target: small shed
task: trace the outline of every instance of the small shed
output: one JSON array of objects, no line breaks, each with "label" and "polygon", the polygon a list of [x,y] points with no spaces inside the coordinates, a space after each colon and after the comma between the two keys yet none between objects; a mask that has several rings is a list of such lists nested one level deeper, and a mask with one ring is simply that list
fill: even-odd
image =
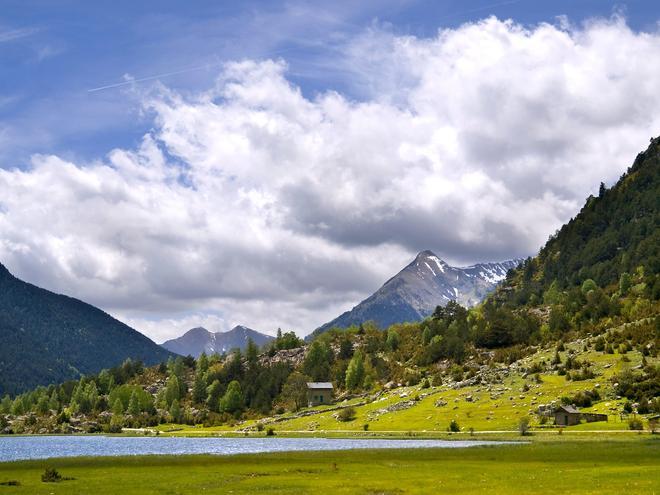
[{"label": "small shed", "polygon": [[555,420],[555,424],[559,426],[570,426],[574,425],[579,424],[581,415],[578,409],[573,406],[570,405],[566,406],[560,406],[554,413]]},{"label": "small shed", "polygon": [[328,404],[332,402],[334,389],[332,383],[326,382],[307,382],[307,392],[308,406],[311,407],[319,405]]},{"label": "small shed", "polygon": [[607,421],[608,419],[607,414],[587,413],[581,413],[575,406],[569,405],[567,406],[562,406],[554,412],[555,424],[559,426],[570,426],[579,424],[581,421],[592,422]]}]

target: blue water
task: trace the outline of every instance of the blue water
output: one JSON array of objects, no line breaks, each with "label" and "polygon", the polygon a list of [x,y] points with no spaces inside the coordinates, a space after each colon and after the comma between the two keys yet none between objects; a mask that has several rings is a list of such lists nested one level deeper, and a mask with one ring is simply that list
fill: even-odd
[{"label": "blue water", "polygon": [[98,456],[185,454],[210,454],[223,455],[293,451],[316,451],[366,449],[420,448],[455,448],[488,445],[500,445],[507,442],[422,440],[364,439],[287,438],[216,438],[138,437],[78,436],[0,436],[0,461],[53,458],[57,457]]}]

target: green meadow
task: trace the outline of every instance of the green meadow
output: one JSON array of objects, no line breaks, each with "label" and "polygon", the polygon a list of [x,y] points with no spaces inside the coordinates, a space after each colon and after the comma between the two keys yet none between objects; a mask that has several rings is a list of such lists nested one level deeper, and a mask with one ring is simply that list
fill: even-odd
[{"label": "green meadow", "polygon": [[[557,493],[604,494],[660,494],[660,441],[646,434],[617,440],[567,440],[555,442],[533,441],[527,444],[448,449],[428,449],[287,453],[229,456],[172,456],[80,458],[0,463],[0,494],[180,494],[215,493],[252,494],[256,493],[285,494],[317,493],[400,494],[451,493],[456,494],[486,493],[517,494]],[[46,467],[54,467],[64,477],[71,479],[55,483],[43,483],[40,478]],[[18,486],[8,486],[7,482],[16,482]]]},{"label": "green meadow", "polygon": [[[576,343],[566,344],[566,351],[560,353],[561,360],[565,359],[568,351],[573,349],[581,359],[586,359],[593,363],[595,378],[579,381],[571,381],[554,373],[540,373],[540,383],[518,371],[513,371],[498,384],[488,386],[483,384],[455,389],[445,386],[423,389],[419,386],[401,387],[385,393],[373,400],[354,398],[339,405],[355,405],[355,418],[350,421],[339,421],[334,406],[321,406],[313,408],[314,414],[298,417],[291,413],[286,413],[267,425],[280,434],[315,434],[326,435],[332,432],[363,432],[366,424],[369,432],[423,435],[444,433],[452,420],[457,421],[463,433],[474,432],[516,432],[521,417],[528,416],[534,431],[546,431],[556,434],[552,419],[542,426],[536,412],[539,405],[557,401],[563,396],[573,396],[576,392],[598,389],[603,398],[582,411],[608,414],[608,422],[585,423],[565,428],[565,432],[578,431],[628,430],[628,417],[621,416],[624,400],[615,398],[612,383],[613,376],[623,369],[638,366],[642,360],[641,352],[631,351],[625,354],[606,354],[591,350],[585,351]],[[205,428],[201,425],[162,425],[157,428],[162,435],[199,435],[228,434],[250,430],[250,434],[264,435],[253,431],[259,420],[251,420],[232,425]],[[529,367],[538,362],[552,360],[555,349],[549,347],[519,361],[519,368]],[[384,412],[388,407],[413,401],[414,405],[403,409]]]}]

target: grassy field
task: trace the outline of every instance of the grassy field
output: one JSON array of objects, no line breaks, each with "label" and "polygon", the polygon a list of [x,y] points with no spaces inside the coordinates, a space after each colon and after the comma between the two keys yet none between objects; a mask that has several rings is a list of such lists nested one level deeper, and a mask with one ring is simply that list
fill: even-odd
[{"label": "grassy field", "polygon": [[[598,389],[603,399],[584,411],[609,414],[609,421],[577,425],[566,429],[567,431],[606,430],[628,430],[628,419],[620,416],[624,400],[615,398],[612,388],[612,376],[626,367],[635,367],[641,363],[642,356],[637,350],[626,353],[624,362],[621,354],[606,354],[592,350],[583,351],[581,344],[566,344],[566,351],[559,354],[564,361],[569,348],[575,350],[580,360],[590,360],[596,374],[594,378],[582,381],[568,381],[566,377],[551,373],[540,373],[541,383],[536,383],[531,376],[524,378],[522,372],[511,372],[499,385],[478,385],[455,389],[444,386],[422,389],[418,386],[398,388],[384,394],[373,402],[356,406],[356,418],[348,422],[339,422],[331,405],[314,408],[318,414],[302,417],[286,414],[270,426],[280,433],[291,432],[318,432],[323,435],[333,431],[362,431],[366,423],[370,432],[415,432],[419,434],[445,431],[452,420],[456,420],[463,431],[516,431],[521,416],[530,416],[533,427],[538,428],[539,417],[534,413],[540,404],[547,404],[564,396],[571,396],[580,391]],[[219,434],[254,427],[256,421],[247,421],[234,426],[225,425],[209,428],[180,425],[163,425],[159,428],[162,433],[174,435],[192,435]],[[534,362],[549,361],[554,357],[554,349],[545,349],[518,362],[519,368],[531,366]],[[420,398],[410,408],[383,413],[384,409],[399,403],[409,402],[416,397]],[[365,399],[355,399],[341,405],[359,404]]]},{"label": "grassy field", "polygon": [[[452,449],[386,450],[271,454],[224,457],[213,456],[85,458],[5,463],[0,464],[0,482],[17,481],[21,486],[0,485],[0,494],[155,494],[224,493],[242,494],[265,493],[279,494],[294,493],[357,493],[362,494],[469,493],[536,494],[540,493],[647,494],[660,493],[660,441],[648,435],[622,440],[535,442],[523,445]],[[46,466],[54,467],[64,476],[76,479],[53,483],[44,483],[39,479]]]}]

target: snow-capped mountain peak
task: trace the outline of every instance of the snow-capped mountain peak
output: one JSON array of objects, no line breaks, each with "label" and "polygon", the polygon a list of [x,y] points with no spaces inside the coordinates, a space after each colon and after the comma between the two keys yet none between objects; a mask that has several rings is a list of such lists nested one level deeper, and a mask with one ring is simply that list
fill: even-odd
[{"label": "snow-capped mountain peak", "polygon": [[343,328],[371,320],[375,321],[382,329],[392,324],[407,321],[417,321],[430,315],[438,305],[446,305],[450,300],[454,300],[467,307],[476,305],[504,279],[509,269],[516,267],[523,260],[517,259],[500,262],[479,263],[468,267],[453,267],[428,250],[419,253],[411,263],[389,280],[373,294],[353,308],[315,331],[317,333],[333,327]]}]

